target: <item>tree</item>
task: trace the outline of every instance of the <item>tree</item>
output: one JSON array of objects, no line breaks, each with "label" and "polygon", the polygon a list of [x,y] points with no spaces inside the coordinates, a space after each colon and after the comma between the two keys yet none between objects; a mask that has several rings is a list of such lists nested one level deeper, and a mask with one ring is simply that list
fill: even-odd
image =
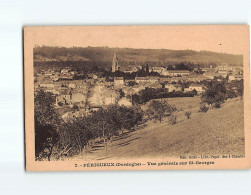
[{"label": "tree", "polygon": [[169,123],[172,125],[177,124],[177,116],[172,114],[168,119]]},{"label": "tree", "polygon": [[147,63],[146,68],[146,73],[149,74],[149,65]]},{"label": "tree", "polygon": [[40,160],[43,158],[47,157],[48,159],[48,161],[50,161],[54,146],[57,144],[59,136],[57,131],[56,131],[52,125],[41,125],[35,118],[35,153],[36,159]]},{"label": "tree", "polygon": [[167,101],[159,101],[153,100],[149,105],[148,110],[147,108],[146,112],[149,118],[153,118],[160,121],[161,123],[163,118],[163,117],[167,115],[171,115],[175,110],[175,108],[168,104]]},{"label": "tree", "polygon": [[237,93],[242,99],[244,90],[243,80],[242,80],[238,82],[237,89]]},{"label": "tree", "polygon": [[205,105],[201,105],[203,106],[200,106],[200,108],[199,112],[205,112],[205,114],[208,110],[210,108]]},{"label": "tree", "polygon": [[48,93],[41,90],[36,94],[34,99],[35,105],[35,153],[36,159],[41,160],[41,159],[47,157],[50,161],[54,146],[57,144],[59,136],[57,129],[60,124],[60,120],[59,116],[55,110],[53,105],[54,103],[54,99],[51,93]]},{"label": "tree", "polygon": [[224,103],[225,99],[227,98],[226,93],[227,95],[227,90],[224,82],[211,81],[208,85],[206,90],[202,95],[201,100],[202,98],[202,103],[206,103],[210,106],[219,105],[223,103]]},{"label": "tree", "polygon": [[187,111],[183,114],[188,118],[186,119],[190,119],[191,115],[192,115],[191,111]]},{"label": "tree", "polygon": [[227,98],[231,98],[230,99],[237,97],[237,93],[231,88],[227,91]]},{"label": "tree", "polygon": [[120,98],[120,99],[126,96],[125,95],[125,94],[123,90],[121,89],[118,90],[118,91]]}]

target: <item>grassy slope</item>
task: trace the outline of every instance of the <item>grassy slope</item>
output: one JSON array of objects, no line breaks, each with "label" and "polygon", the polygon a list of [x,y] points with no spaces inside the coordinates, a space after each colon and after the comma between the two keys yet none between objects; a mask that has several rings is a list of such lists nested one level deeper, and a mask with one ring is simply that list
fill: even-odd
[{"label": "grassy slope", "polygon": [[177,157],[181,155],[198,155],[205,154],[210,155],[227,154],[244,155],[244,139],[243,100],[233,100],[229,101],[220,109],[211,110],[206,113],[198,113],[197,99],[186,98],[182,100],[180,99],[173,99],[169,101],[171,105],[173,100],[174,103],[181,102],[182,110],[192,110],[192,119],[187,119],[183,116],[184,111],[179,111],[176,113],[178,116],[178,124],[174,125],[170,125],[165,121],[162,123],[150,121],[145,127],[140,127],[135,131],[127,133],[114,139],[114,140],[109,146],[107,151],[104,150],[101,143],[96,145],[91,151],[88,152],[75,158],[80,159],[106,159],[134,157],[159,157],[164,156],[173,157]]}]

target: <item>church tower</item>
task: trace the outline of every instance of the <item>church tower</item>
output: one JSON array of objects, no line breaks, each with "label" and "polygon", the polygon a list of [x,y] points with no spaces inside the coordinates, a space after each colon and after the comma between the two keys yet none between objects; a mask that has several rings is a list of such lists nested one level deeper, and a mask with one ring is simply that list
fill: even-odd
[{"label": "church tower", "polygon": [[117,57],[115,52],[114,54],[112,64],[112,72],[114,72],[118,70],[119,66],[118,67],[118,62]]}]

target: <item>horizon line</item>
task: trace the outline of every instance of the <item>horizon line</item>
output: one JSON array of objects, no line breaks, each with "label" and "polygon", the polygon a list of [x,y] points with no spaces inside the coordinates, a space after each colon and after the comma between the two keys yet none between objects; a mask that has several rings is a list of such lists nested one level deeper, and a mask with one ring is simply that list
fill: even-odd
[{"label": "horizon line", "polygon": [[245,54],[237,54],[221,52],[214,51],[208,50],[203,50],[187,49],[175,49],[159,48],[140,48],[124,47],[117,47],[101,46],[69,46],[71,47],[63,46],[57,46],[41,45],[43,46],[39,45],[35,45],[33,49],[35,48],[42,47],[49,47],[66,48],[91,48],[89,47],[94,48],[102,48],[119,49],[131,49],[142,50],[140,49],[145,50],[163,50],[180,51],[187,51],[204,52],[210,52],[214,53],[223,54],[239,56],[243,56]]}]

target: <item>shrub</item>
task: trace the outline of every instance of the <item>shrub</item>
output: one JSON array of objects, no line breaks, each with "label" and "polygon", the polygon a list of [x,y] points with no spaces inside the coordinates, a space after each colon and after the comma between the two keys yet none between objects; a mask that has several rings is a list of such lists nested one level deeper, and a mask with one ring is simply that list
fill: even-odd
[{"label": "shrub", "polygon": [[62,102],[58,102],[58,106],[63,106],[63,103]]},{"label": "shrub", "polygon": [[160,121],[161,123],[163,118],[164,117],[170,115],[177,109],[166,102],[168,101],[159,101],[153,100],[149,105],[148,109],[146,110],[146,114],[148,117],[148,119],[155,119]]},{"label": "shrub", "polygon": [[169,123],[172,125],[177,124],[177,116],[175,115],[171,115],[169,118]]},{"label": "shrub", "polygon": [[218,102],[212,105],[214,106],[212,107],[217,108],[221,108],[221,103]]},{"label": "shrub", "polygon": [[183,114],[188,118],[186,119],[190,119],[192,113],[190,112],[192,111],[187,111]]},{"label": "shrub", "polygon": [[199,112],[205,112],[206,113],[209,109],[210,108],[205,105],[201,105],[203,106],[200,106],[200,108]]}]

